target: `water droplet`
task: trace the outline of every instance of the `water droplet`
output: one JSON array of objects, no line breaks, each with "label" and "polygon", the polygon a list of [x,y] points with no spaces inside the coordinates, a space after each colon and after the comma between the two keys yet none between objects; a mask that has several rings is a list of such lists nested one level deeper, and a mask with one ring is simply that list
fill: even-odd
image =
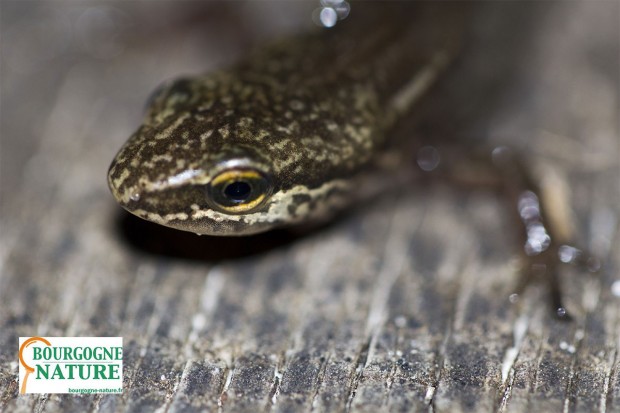
[{"label": "water droplet", "polygon": [[556,311],[557,316],[561,318],[563,318],[567,316],[567,312],[565,308],[561,307],[559,307]]},{"label": "water droplet", "polygon": [[545,228],[540,222],[535,222],[527,225],[527,232],[528,238],[526,243],[524,247],[525,251],[528,256],[537,255],[545,251],[550,245],[551,239],[547,233]]},{"label": "water droplet", "polygon": [[559,344],[560,349],[564,350],[570,353],[575,353],[576,349],[576,348],[574,345],[570,344],[565,341],[561,341]]},{"label": "water droplet", "polygon": [[540,208],[538,198],[534,192],[530,191],[526,191],[521,193],[518,200],[518,208],[521,218],[525,221],[536,219],[540,217]]},{"label": "water droplet", "polygon": [[335,10],[338,17],[338,20],[342,20],[348,17],[351,8],[350,4],[346,1],[342,0],[325,0],[321,3],[325,6],[333,8]]},{"label": "water droplet", "polygon": [[577,329],[575,333],[575,338],[577,341],[581,341],[585,336],[585,331],[582,329]]},{"label": "water droplet", "polygon": [[515,293],[511,294],[510,293],[509,300],[511,304],[516,304],[519,300],[519,294]]},{"label": "water droplet", "polygon": [[140,200],[140,193],[136,192],[132,194],[131,193],[130,200],[136,202]]},{"label": "water droplet", "polygon": [[562,245],[558,250],[558,255],[560,260],[564,263],[573,263],[581,253],[580,249],[567,245]]},{"label": "water droplet", "polygon": [[319,19],[322,25],[329,28],[333,27],[337,23],[338,17],[337,12],[333,8],[329,7],[324,7],[319,14]]},{"label": "water droplet", "polygon": [[419,167],[423,170],[428,172],[436,169],[440,162],[440,156],[438,151],[434,147],[430,146],[424,146],[418,151],[417,156],[417,163]]},{"label": "water droplet", "polygon": [[403,328],[405,327],[407,323],[407,319],[403,316],[396,316],[394,320],[394,324],[399,328]]},{"label": "water droplet", "polygon": [[509,162],[511,155],[511,149],[505,146],[500,146],[492,149],[491,157],[493,162],[496,166],[500,166],[504,165],[508,160]]},{"label": "water droplet", "polygon": [[616,280],[618,281],[613,282],[611,286],[611,291],[613,295],[620,298],[620,280]]}]

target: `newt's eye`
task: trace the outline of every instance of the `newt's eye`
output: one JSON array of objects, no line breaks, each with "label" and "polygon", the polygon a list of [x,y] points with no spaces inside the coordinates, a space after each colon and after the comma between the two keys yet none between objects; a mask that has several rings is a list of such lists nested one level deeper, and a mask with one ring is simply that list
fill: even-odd
[{"label": "newt's eye", "polygon": [[243,168],[226,169],[215,176],[207,188],[208,196],[208,201],[211,207],[222,212],[230,214],[242,214],[252,212],[261,207],[271,194],[273,188],[271,181],[267,175],[255,169]]}]

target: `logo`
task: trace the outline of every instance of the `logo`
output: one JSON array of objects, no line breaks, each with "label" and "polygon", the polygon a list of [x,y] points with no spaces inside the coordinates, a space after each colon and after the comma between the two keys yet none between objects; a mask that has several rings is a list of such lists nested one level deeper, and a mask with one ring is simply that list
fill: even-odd
[{"label": "logo", "polygon": [[122,393],[123,352],[122,337],[19,337],[19,372],[20,394],[33,393]]}]

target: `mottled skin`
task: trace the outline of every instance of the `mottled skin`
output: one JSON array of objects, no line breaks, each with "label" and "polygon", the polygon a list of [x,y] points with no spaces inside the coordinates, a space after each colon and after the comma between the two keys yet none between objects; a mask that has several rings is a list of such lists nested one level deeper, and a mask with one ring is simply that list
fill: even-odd
[{"label": "mottled skin", "polygon": [[[434,80],[456,48],[454,24],[443,23],[460,15],[461,10],[412,12],[403,2],[397,6],[373,8],[366,14],[352,15],[333,29],[284,40],[257,51],[231,68],[202,76],[176,80],[155,94],[144,122],[121,149],[110,167],[108,181],[113,195],[122,206],[135,215],[160,224],[201,234],[220,235],[242,235],[260,232],[282,225],[324,218],[355,201],[356,181],[386,145],[389,129],[402,113],[407,112]],[[209,188],[214,178],[224,171],[248,171],[263,178],[270,191],[256,208],[232,213],[215,205],[211,193],[224,190]]]},{"label": "mottled skin", "polygon": [[[457,51],[470,2],[452,4],[424,2],[382,2],[379,7],[362,2],[356,4],[351,17],[333,30],[297,37],[266,47],[229,69],[194,78],[177,80],[156,93],[144,123],[119,151],[110,168],[108,178],[112,193],[122,206],[135,215],[160,224],[201,234],[220,235],[243,235],[265,231],[278,226],[323,219],[359,200],[372,175],[393,180],[380,161],[385,153],[395,154],[387,171],[406,166],[411,154],[405,149],[398,151],[399,142],[388,142],[390,128],[404,115],[408,113]],[[558,254],[567,238],[565,232],[544,223],[543,216],[552,216],[548,205],[539,201],[537,185],[519,158],[503,150],[494,150],[493,162],[482,182],[498,179],[524,228],[524,249],[528,262],[523,271],[523,288],[535,274],[543,273],[548,282],[553,311],[561,318],[567,319],[558,279]],[[598,269],[598,260],[571,246],[573,253],[570,262],[589,266],[590,272]],[[460,162],[445,160],[441,163],[449,168]]]}]

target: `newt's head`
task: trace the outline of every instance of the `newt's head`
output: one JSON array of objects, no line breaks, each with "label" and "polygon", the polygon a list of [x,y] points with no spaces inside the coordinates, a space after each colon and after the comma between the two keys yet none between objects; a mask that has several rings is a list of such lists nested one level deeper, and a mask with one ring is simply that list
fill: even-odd
[{"label": "newt's head", "polygon": [[[216,74],[191,80],[181,79],[163,88],[155,95],[144,123],[130,138],[117,154],[108,171],[108,183],[112,193],[121,206],[133,214],[159,224],[200,234],[217,235],[247,235],[265,231],[275,227],[326,216],[336,206],[346,202],[345,194],[351,189],[346,178],[372,148],[368,144],[363,127],[340,124],[345,115],[326,105],[317,113],[318,108],[307,103],[307,92],[302,87],[293,94],[280,90],[276,99],[276,92],[261,84],[246,83],[240,84],[227,73]],[[356,147],[363,148],[365,153],[356,152]]]}]

